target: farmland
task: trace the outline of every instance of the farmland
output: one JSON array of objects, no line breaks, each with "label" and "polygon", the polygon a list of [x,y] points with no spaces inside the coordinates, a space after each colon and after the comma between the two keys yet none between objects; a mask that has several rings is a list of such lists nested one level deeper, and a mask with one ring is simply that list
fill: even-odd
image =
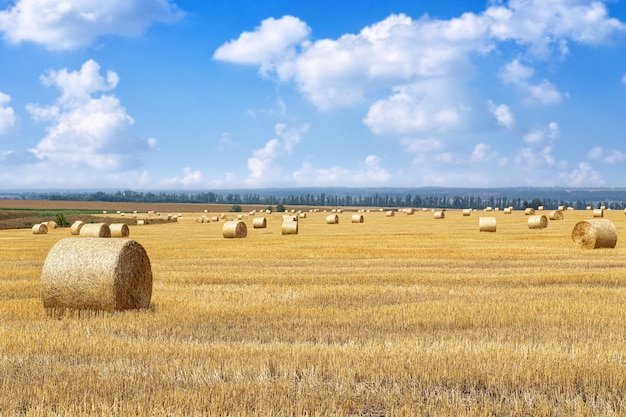
[{"label": "farmland", "polygon": [[[460,210],[446,210],[444,219],[434,219],[431,210],[388,217],[377,211],[363,213],[364,223],[350,223],[351,212],[339,213],[339,224],[325,224],[326,212],[309,212],[300,221],[298,235],[281,235],[281,213],[266,214],[267,228],[253,229],[251,215],[244,219],[249,230],[245,239],[223,239],[221,222],[197,223],[199,216],[211,216],[226,208],[203,205],[177,207],[183,216],[176,222],[131,226],[130,237],[144,246],[150,258],[154,280],[151,308],[144,310],[120,312],[71,312],[57,319],[46,315],[41,302],[40,273],[47,254],[58,240],[70,237],[69,228],[57,228],[44,235],[33,235],[30,229],[0,231],[0,416],[26,415],[163,416],[211,415],[406,416],[560,415],[607,416],[626,414],[626,248],[619,239],[615,249],[582,250],[572,245],[571,232],[577,222],[591,217],[590,211],[566,211],[563,220],[551,221],[546,229],[530,230],[523,211],[462,214]],[[605,217],[614,223],[621,238],[626,232],[626,217],[622,211],[605,211]],[[496,233],[480,233],[477,218],[487,215],[497,218]],[[89,209],[115,210],[114,203],[94,203]]]}]

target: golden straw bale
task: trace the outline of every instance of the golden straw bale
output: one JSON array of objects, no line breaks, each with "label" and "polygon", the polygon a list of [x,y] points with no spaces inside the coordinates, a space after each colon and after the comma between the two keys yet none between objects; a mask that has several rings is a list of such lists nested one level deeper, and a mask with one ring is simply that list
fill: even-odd
[{"label": "golden straw bale", "polygon": [[266,228],[267,224],[266,218],[264,217],[255,217],[253,220],[253,228]]},{"label": "golden straw bale", "polygon": [[83,221],[77,220],[71,226],[70,231],[71,235],[78,235],[80,234],[80,230],[85,223]]},{"label": "golden straw bale", "polygon": [[333,214],[326,217],[326,223],[329,224],[338,224],[339,222],[339,217],[335,214]]},{"label": "golden straw bale", "polygon": [[54,229],[56,229],[58,225],[57,224],[55,221],[49,221],[45,223],[47,226],[49,230]]},{"label": "golden straw bale", "polygon": [[512,214],[512,209],[509,207],[505,208],[504,207],[503,213],[506,214]]},{"label": "golden straw bale", "polygon": [[414,215],[415,211],[414,208],[407,208],[405,211],[407,215]]},{"label": "golden straw bale", "polygon": [[479,231],[482,232],[496,232],[496,218],[494,217],[479,217]]},{"label": "golden straw bale", "polygon": [[604,210],[601,208],[597,209],[594,209],[592,213],[594,218],[600,218],[604,217]]},{"label": "golden straw bale", "polygon": [[300,212],[298,215],[299,218],[306,218],[307,216],[308,215],[304,212]]},{"label": "golden straw bale", "polygon": [[549,217],[550,220],[562,220],[564,219],[564,215],[563,211],[559,210],[554,210],[550,212],[548,217]]},{"label": "golden straw bale", "polygon": [[297,222],[298,221],[298,217],[294,215],[283,215],[282,218],[283,221],[293,221]]},{"label": "golden straw bale", "polygon": [[395,212],[392,210],[388,210],[390,211],[386,211],[386,217],[393,217],[395,216]]},{"label": "golden straw bale", "polygon": [[116,223],[109,225],[109,226],[111,234],[111,237],[128,237],[130,232],[128,225],[124,223]]},{"label": "golden straw bale", "polygon": [[40,223],[32,226],[32,233],[35,234],[47,234],[48,232],[48,228],[46,224],[44,223]]},{"label": "golden straw bale", "polygon": [[80,229],[79,236],[92,237],[111,238],[111,232],[109,226],[105,223],[85,223]]},{"label": "golden straw bale", "polygon": [[149,307],[152,291],[152,275],[150,261],[144,248],[134,240],[126,239],[108,239],[90,238],[80,239],[69,238],[58,241],[50,250],[44,263],[41,275],[43,306],[47,309],[74,309],[105,310],[109,311],[145,308]]},{"label": "golden straw bale", "polygon": [[433,212],[433,214],[435,219],[444,219],[445,217],[445,211],[443,210],[437,210]]},{"label": "golden straw bale", "polygon": [[465,216],[471,216],[471,211],[473,210],[469,209],[463,209],[462,211],[462,215]]},{"label": "golden straw bale", "polygon": [[533,215],[528,218],[528,228],[531,229],[542,229],[547,227],[548,225],[548,220],[546,216],[544,215]]},{"label": "golden straw bale", "polygon": [[287,235],[298,234],[298,230],[299,226],[298,221],[295,221],[287,219],[282,221],[282,235]]},{"label": "golden straw bale", "polygon": [[587,249],[604,248],[615,248],[617,241],[617,230],[612,222],[607,219],[591,219],[589,220],[581,221],[576,224],[572,232],[572,239],[575,245],[581,248]]},{"label": "golden straw bale", "polygon": [[247,227],[244,221],[230,220],[225,222],[224,222],[222,230],[224,238],[245,238],[247,235]]},{"label": "golden straw bale", "polygon": [[526,208],[525,211],[525,215],[533,215],[535,214],[535,210],[532,208]]},{"label": "golden straw bale", "polygon": [[351,222],[354,223],[362,223],[364,222],[364,218],[363,215],[357,214],[353,214],[351,217]]},{"label": "golden straw bale", "polygon": [[135,224],[140,225],[145,225],[146,223],[146,221],[142,219],[141,220],[137,220],[137,223]]}]

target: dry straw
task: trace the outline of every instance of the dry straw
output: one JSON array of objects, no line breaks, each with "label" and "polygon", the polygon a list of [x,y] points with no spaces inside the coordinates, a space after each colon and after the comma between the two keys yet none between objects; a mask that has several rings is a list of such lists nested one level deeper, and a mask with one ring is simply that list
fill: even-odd
[{"label": "dry straw", "polygon": [[32,226],[32,233],[35,234],[47,234],[48,232],[48,228],[46,224],[44,223],[40,223]]},{"label": "dry straw", "polygon": [[591,219],[589,220],[581,221],[576,224],[572,232],[572,239],[575,245],[581,248],[587,249],[606,248],[615,248],[617,241],[617,231],[614,225],[610,220],[604,219]]},{"label": "dry straw", "polygon": [[531,229],[542,229],[547,227],[548,225],[548,220],[546,216],[544,215],[533,215],[528,218],[528,228]]},{"label": "dry straw", "polygon": [[304,212],[300,212],[298,215],[299,218],[306,218],[307,216],[308,215]]},{"label": "dry straw", "polygon": [[111,234],[111,237],[128,237],[130,232],[128,225],[124,223],[116,223],[109,226]]},{"label": "dry straw", "polygon": [[386,211],[386,216],[389,217],[393,217],[395,216],[395,212],[392,210],[388,210],[390,211]]},{"label": "dry straw", "polygon": [[56,229],[58,225],[57,224],[55,221],[48,221],[46,224],[49,230],[54,229]]},{"label": "dry straw", "polygon": [[351,222],[354,223],[362,223],[364,222],[364,218],[363,215],[357,214],[353,214],[351,217]]},{"label": "dry straw", "polygon": [[564,215],[563,211],[559,210],[554,210],[549,213],[549,220],[562,220],[564,219]]},{"label": "dry straw", "polygon": [[150,261],[144,248],[134,240],[126,239],[105,239],[91,238],[81,239],[67,238],[56,243],[49,252],[44,264],[41,276],[43,306],[47,309],[72,309],[105,310],[109,311],[144,308],[149,307],[152,291],[152,275]]},{"label": "dry straw", "polygon": [[236,220],[232,220],[224,222],[222,230],[224,238],[245,238],[247,235],[247,227],[245,222]]},{"label": "dry straw", "polygon": [[496,218],[494,217],[479,217],[479,231],[482,232],[496,232]]},{"label": "dry straw", "polygon": [[435,219],[444,219],[445,217],[445,211],[441,210],[437,210],[433,212],[433,214]]},{"label": "dry straw", "polygon": [[333,214],[326,217],[326,223],[329,224],[338,224],[339,222],[339,217],[335,214]]},{"label": "dry straw", "polygon": [[506,214],[512,214],[512,209],[509,207],[505,208],[504,207],[503,213]]},{"label": "dry straw", "polygon": [[296,221],[288,219],[284,219],[282,223],[282,235],[297,235],[299,226],[297,219]]},{"label": "dry straw", "polygon": [[464,216],[469,216],[471,215],[471,211],[473,210],[469,209],[463,209],[462,214]]},{"label": "dry straw", "polygon": [[253,228],[266,228],[267,226],[267,222],[265,217],[255,217],[253,220]]},{"label": "dry straw", "polygon": [[70,230],[71,235],[78,235],[80,234],[80,230],[85,223],[83,221],[77,220],[71,225]]},{"label": "dry straw", "polygon": [[535,214],[535,210],[532,208],[526,208],[524,213],[526,214],[524,215],[533,215]]},{"label": "dry straw", "polygon": [[597,209],[594,209],[592,213],[594,218],[600,218],[604,217],[604,210],[601,208]]},{"label": "dry straw", "polygon": [[283,221],[293,221],[297,222],[298,221],[298,217],[294,215],[283,215],[282,218]]},{"label": "dry straw", "polygon": [[90,237],[111,238],[111,232],[109,226],[105,223],[87,223],[81,227],[79,232],[80,236]]}]

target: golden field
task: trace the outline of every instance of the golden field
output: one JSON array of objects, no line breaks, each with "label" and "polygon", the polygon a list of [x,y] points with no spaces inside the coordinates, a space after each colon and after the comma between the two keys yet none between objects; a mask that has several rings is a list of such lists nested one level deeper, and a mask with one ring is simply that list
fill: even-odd
[{"label": "golden field", "polygon": [[[60,239],[70,238],[69,227],[52,230],[46,235],[33,235],[31,230],[0,230],[0,416],[11,416],[453,416],[626,416],[626,246],[620,241],[626,232],[626,217],[622,211],[605,211],[620,235],[615,249],[582,250],[573,246],[570,233],[577,222],[592,217],[589,211],[565,211],[565,220],[551,221],[546,229],[529,230],[524,212],[474,212],[468,217],[449,209],[444,219],[434,219],[431,210],[388,217],[377,211],[363,213],[364,223],[350,223],[352,212],[339,213],[340,224],[328,225],[324,220],[329,213],[308,213],[300,222],[298,235],[281,235],[281,213],[267,214],[267,229],[253,229],[251,215],[245,219],[249,233],[245,239],[223,239],[222,222],[196,223],[198,217],[217,213],[185,212],[177,223],[130,227],[130,238],[142,244],[150,257],[154,281],[151,308],[140,311],[69,313],[57,319],[47,315],[41,302],[40,271],[50,248]],[[497,233],[482,233],[478,231],[478,216],[497,217]]]}]

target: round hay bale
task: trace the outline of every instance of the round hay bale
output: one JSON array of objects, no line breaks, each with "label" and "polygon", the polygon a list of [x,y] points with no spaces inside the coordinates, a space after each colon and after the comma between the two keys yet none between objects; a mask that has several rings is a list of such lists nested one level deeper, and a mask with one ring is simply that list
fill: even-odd
[{"label": "round hay bale", "polygon": [[245,238],[247,235],[247,227],[245,222],[236,220],[232,220],[224,222],[222,230],[224,238]]},{"label": "round hay bale", "polygon": [[56,229],[58,225],[57,224],[55,221],[47,221],[46,224],[49,230]]},{"label": "round hay bale", "polygon": [[544,211],[544,206],[538,206],[537,211]]},{"label": "round hay bale", "polygon": [[576,224],[572,232],[572,239],[575,245],[581,248],[587,249],[606,248],[615,248],[617,241],[617,231],[613,223],[607,219],[591,219],[589,220],[581,221]]},{"label": "round hay bale", "polygon": [[494,217],[479,217],[479,231],[482,232],[496,232],[496,218]]},{"label": "round hay bale", "polygon": [[409,209],[405,209],[407,210],[405,211],[407,215],[414,215],[415,211],[413,208],[407,208]]},{"label": "round hay bale", "polygon": [[298,217],[294,215],[283,215],[282,218],[283,222],[286,221],[293,221],[297,222],[298,221]]},{"label": "round hay bale", "polygon": [[284,220],[282,223],[282,235],[289,235],[298,234],[298,229],[299,225],[297,221],[288,220]]},{"label": "round hay bale", "polygon": [[105,310],[109,311],[145,308],[149,307],[152,291],[152,275],[150,261],[144,248],[134,240],[126,239],[109,239],[89,238],[81,239],[67,238],[56,243],[49,252],[43,266],[41,277],[43,306],[47,309],[72,309]]},{"label": "round hay bale", "polygon": [[338,224],[339,222],[339,217],[335,214],[333,214],[326,217],[326,223],[329,224]]},{"label": "round hay bale", "polygon": [[85,223],[80,229],[79,236],[91,237],[110,238],[111,236],[111,232],[109,226],[105,223]]},{"label": "round hay bale", "polygon": [[604,217],[603,212],[604,214],[604,210],[601,208],[599,209],[594,209],[592,213],[594,218],[600,218]]},{"label": "round hay bale", "polygon": [[444,219],[445,217],[445,211],[441,210],[437,210],[433,212],[433,214],[435,219]]},{"label": "round hay bale", "polygon": [[464,216],[470,216],[471,214],[471,209],[463,209],[462,214]]},{"label": "round hay bale", "polygon": [[524,213],[526,214],[524,215],[533,215],[535,214],[535,210],[532,208],[526,208]]},{"label": "round hay bale", "polygon": [[85,223],[83,221],[77,220],[71,225],[70,230],[71,235],[78,235],[80,234],[80,230]]},{"label": "round hay bale", "polygon": [[512,209],[509,207],[505,208],[504,207],[503,213],[506,214],[512,214]]},{"label": "round hay bale", "polygon": [[253,228],[266,228],[267,226],[267,222],[265,217],[255,217],[253,220]]},{"label": "round hay bale", "polygon": [[46,224],[44,223],[40,223],[32,226],[32,233],[35,234],[47,234],[48,232],[48,228]]},{"label": "round hay bale", "polygon": [[386,211],[386,217],[393,217],[395,216],[395,212],[392,210],[388,210],[390,211]]},{"label": "round hay bale", "polygon": [[548,220],[546,216],[544,215],[533,215],[528,218],[528,228],[531,229],[542,229],[547,227],[548,225]]},{"label": "round hay bale", "polygon": [[130,232],[128,225],[124,223],[116,223],[109,226],[111,234],[111,237],[128,237]]},{"label": "round hay bale", "polygon": [[559,210],[554,210],[549,213],[549,220],[562,220],[564,219],[564,215],[563,211]]},{"label": "round hay bale", "polygon": [[354,223],[362,223],[364,222],[364,218],[363,215],[357,214],[353,214],[351,217],[351,222]]},{"label": "round hay bale", "polygon": [[307,216],[308,215],[304,212],[300,212],[298,215],[299,218],[306,218]]}]

